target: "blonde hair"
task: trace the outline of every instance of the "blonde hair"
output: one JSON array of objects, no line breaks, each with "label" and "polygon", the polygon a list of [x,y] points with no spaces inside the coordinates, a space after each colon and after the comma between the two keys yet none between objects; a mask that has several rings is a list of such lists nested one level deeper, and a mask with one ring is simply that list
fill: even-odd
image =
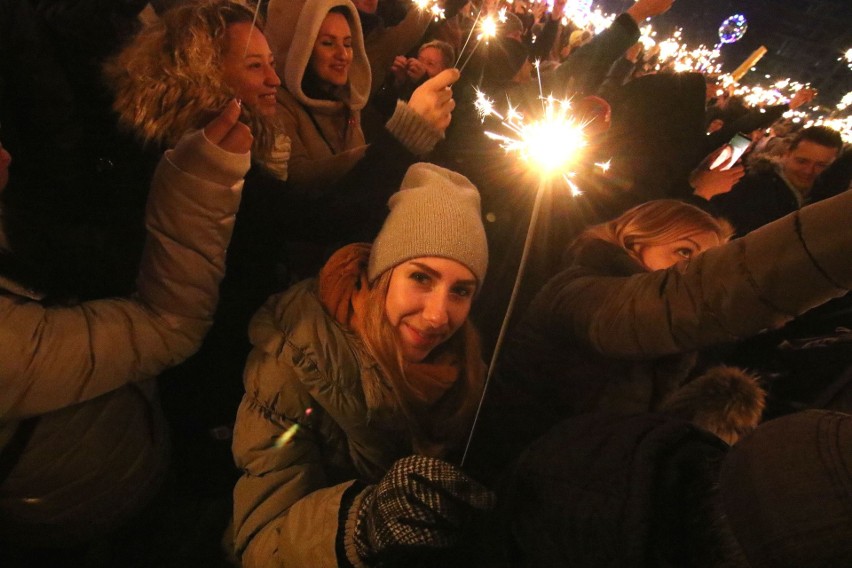
[{"label": "blonde hair", "polygon": [[636,260],[640,261],[636,251],[641,247],[667,244],[704,232],[709,232],[715,234],[720,244],[727,242],[734,233],[733,227],[725,219],[718,219],[699,208],[681,201],[668,199],[660,199],[647,202],[634,207],[613,220],[586,229],[577,239],[572,247],[575,250],[594,239],[606,241],[622,248]]},{"label": "blonde hair", "polygon": [[386,315],[385,304],[393,268],[382,273],[370,287],[366,310],[362,323],[361,340],[378,364],[386,383],[377,381],[364,385],[366,402],[374,417],[381,421],[401,414],[405,419],[405,424],[396,424],[396,428],[404,428],[409,431],[416,451],[425,455],[442,458],[460,450],[482,392],[484,372],[478,333],[468,320],[444,343],[435,348],[427,359],[427,363],[447,354],[455,355],[455,361],[460,369],[459,377],[453,386],[434,404],[427,406],[419,400],[417,386],[411,383],[406,373],[402,347],[397,336]]},{"label": "blonde hair", "polygon": [[[113,106],[122,126],[136,133],[143,142],[172,147],[187,131],[204,127],[235,95],[223,81],[222,64],[227,48],[226,33],[228,26],[239,23],[253,23],[255,9],[239,0],[196,0],[179,4],[165,12],[158,21],[140,31],[129,44],[104,65],[104,74],[115,95]],[[277,137],[283,130],[274,118],[258,116],[243,104],[243,118],[251,127],[254,138],[253,157],[265,165],[268,161],[274,170],[276,159],[272,156]],[[256,21],[256,25],[262,32],[262,24]]]}]

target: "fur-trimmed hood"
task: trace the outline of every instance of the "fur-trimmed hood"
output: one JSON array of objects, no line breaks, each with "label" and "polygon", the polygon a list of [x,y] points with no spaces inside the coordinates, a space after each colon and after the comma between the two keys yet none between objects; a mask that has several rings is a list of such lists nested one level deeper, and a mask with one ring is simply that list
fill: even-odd
[{"label": "fur-trimmed hood", "polygon": [[353,3],[349,0],[270,0],[267,13],[266,36],[276,60],[278,74],[283,80],[285,88],[302,104],[313,109],[334,111],[340,106],[340,102],[310,98],[302,91],[302,83],[319,29],[325,17],[332,8],[342,6],[351,12],[353,60],[350,68],[349,79],[343,98],[351,110],[360,110],[367,104],[371,86],[371,72],[364,45],[364,40],[359,15]]}]

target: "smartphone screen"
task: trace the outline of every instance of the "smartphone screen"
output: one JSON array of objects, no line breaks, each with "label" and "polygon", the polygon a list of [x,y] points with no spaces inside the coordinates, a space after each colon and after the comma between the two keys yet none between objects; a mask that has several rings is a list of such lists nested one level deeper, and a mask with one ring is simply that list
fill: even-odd
[{"label": "smartphone screen", "polygon": [[748,137],[741,133],[736,133],[727,144],[727,148],[721,152],[714,162],[710,165],[710,169],[728,170],[735,164],[750,146],[751,141]]}]

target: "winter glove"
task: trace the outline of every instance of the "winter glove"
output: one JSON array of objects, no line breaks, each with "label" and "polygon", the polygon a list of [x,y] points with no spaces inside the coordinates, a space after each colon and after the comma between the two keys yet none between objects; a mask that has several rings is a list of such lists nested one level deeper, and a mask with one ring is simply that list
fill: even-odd
[{"label": "winter glove", "polygon": [[353,539],[358,556],[369,564],[374,565],[417,551],[421,553],[440,551],[458,544],[474,516],[492,510],[496,501],[493,493],[466,475],[455,466],[437,459],[421,456],[410,456],[397,461],[378,484],[365,489],[357,513]]}]

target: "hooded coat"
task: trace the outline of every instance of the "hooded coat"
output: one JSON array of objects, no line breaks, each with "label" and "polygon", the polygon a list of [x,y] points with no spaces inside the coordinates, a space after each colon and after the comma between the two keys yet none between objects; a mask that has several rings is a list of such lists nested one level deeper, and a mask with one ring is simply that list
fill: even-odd
[{"label": "hooded coat", "polygon": [[199,132],[187,138],[163,158],[153,180],[146,219],[149,235],[137,281],[138,293],[131,298],[97,300],[69,306],[50,305],[40,301],[38,294],[4,278],[0,282],[0,446],[6,456],[11,444],[17,444],[15,459],[0,487],[0,530],[3,539],[19,545],[72,544],[101,535],[137,512],[158,489],[167,463],[166,427],[156,397],[155,375],[193,354],[210,325],[224,268],[224,252],[229,240],[242,189],[241,178],[249,167],[249,155],[233,155],[212,144]]},{"label": "hooded coat", "polygon": [[769,328],[777,328],[808,310],[846,293],[852,285],[852,228],[848,221],[852,192],[846,193],[804,208],[728,244],[710,250],[666,270],[646,272],[619,249],[601,241],[601,248],[580,256],[577,263],[552,278],[539,293],[505,347],[498,378],[486,403],[475,443],[481,456],[489,461],[501,459],[481,450],[497,436],[506,455],[516,452],[561,418],[594,411],[645,412],[653,410],[663,397],[686,380],[692,368],[690,352],[718,344],[743,340]]},{"label": "hooded coat", "polygon": [[[279,113],[292,142],[287,190],[290,207],[299,210],[290,232],[294,237],[315,242],[352,242],[358,240],[372,240],[384,217],[386,200],[398,187],[407,168],[421,155],[430,151],[443,135],[401,101],[397,103],[396,111],[375,139],[367,145],[361,125],[361,112],[367,103],[371,88],[371,73],[357,10],[349,0],[273,0],[268,6],[266,34],[277,63],[277,69],[284,84],[278,94]],[[336,90],[333,97],[317,98],[304,91],[305,77],[319,28],[330,9],[340,6],[349,11],[353,54],[347,86]]]}]

